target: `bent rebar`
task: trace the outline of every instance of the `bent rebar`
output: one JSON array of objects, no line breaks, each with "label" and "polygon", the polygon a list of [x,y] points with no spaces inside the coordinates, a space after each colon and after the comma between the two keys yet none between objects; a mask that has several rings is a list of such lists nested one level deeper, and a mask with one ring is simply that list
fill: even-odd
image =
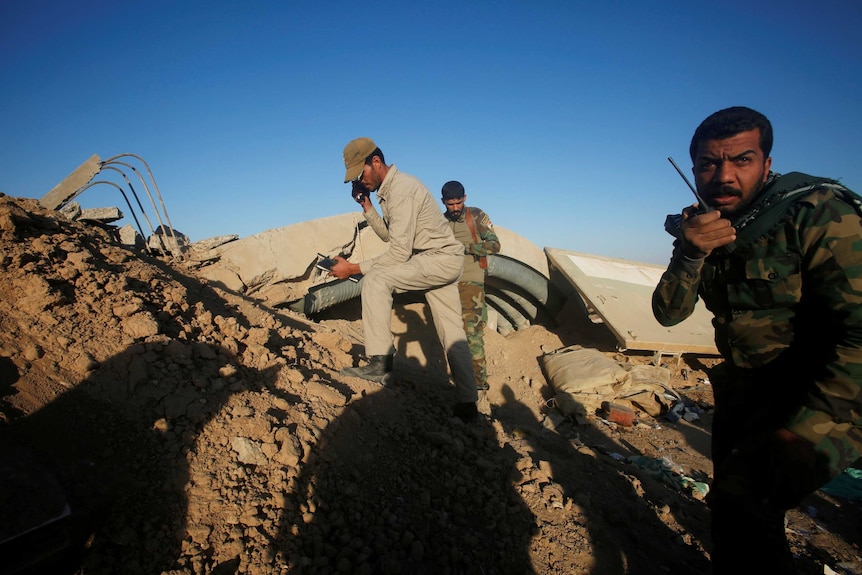
[{"label": "bent rebar", "polygon": [[79,189],[80,193],[98,184],[105,184],[114,186],[121,194],[125,200],[128,207],[141,235],[144,240],[146,250],[151,253],[150,249],[146,241],[146,237],[143,232],[134,210],[128,198],[122,188],[114,182],[104,180],[92,181]]}]

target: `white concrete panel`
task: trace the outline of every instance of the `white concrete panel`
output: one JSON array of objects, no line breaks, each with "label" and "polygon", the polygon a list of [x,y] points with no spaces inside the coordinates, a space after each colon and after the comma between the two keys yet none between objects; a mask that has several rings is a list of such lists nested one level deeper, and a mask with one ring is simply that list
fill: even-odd
[{"label": "white concrete panel", "polygon": [[653,317],[651,305],[652,294],[665,268],[657,265],[584,254],[555,248],[544,248],[550,264],[561,272],[588,304],[599,315],[616,337],[622,349],[654,351],[668,354],[691,353],[707,355],[719,355],[714,343],[714,331],[711,323],[712,315],[700,301],[693,315],[676,326],[664,327]]}]

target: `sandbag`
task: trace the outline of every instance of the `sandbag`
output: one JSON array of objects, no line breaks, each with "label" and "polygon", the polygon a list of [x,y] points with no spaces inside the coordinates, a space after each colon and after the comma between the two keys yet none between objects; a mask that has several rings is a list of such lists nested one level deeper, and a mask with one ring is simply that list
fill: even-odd
[{"label": "sandbag", "polygon": [[542,362],[546,377],[554,390],[556,407],[566,416],[584,416],[599,410],[603,402],[618,400],[623,400],[652,416],[657,416],[667,411],[679,397],[669,386],[670,372],[667,368],[657,366],[622,364],[595,349],[575,345],[557,350],[542,357]]},{"label": "sandbag", "polygon": [[631,365],[626,368],[630,376],[626,389],[620,391],[618,398],[626,399],[636,407],[647,413],[651,416],[656,417],[667,412],[680,397],[670,386],[670,370],[663,367],[651,365]]},{"label": "sandbag", "polygon": [[557,407],[565,416],[583,415],[594,412],[605,400],[616,395],[614,387],[625,381],[629,373],[612,359],[595,349],[578,346],[570,346],[542,356],[543,366],[548,379],[555,391],[555,399]]}]

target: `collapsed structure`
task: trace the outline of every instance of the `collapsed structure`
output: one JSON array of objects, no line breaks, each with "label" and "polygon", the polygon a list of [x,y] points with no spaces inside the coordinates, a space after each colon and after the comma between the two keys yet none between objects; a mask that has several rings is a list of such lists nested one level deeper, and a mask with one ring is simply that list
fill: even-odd
[{"label": "collapsed structure", "polygon": [[[39,201],[45,208],[58,210],[71,219],[112,227],[119,243],[184,262],[200,276],[224,288],[248,296],[274,308],[286,308],[312,317],[359,297],[362,283],[333,279],[315,267],[322,255],[341,255],[354,262],[380,255],[387,247],[367,226],[360,213],[341,214],[269,230],[241,239],[236,235],[223,235],[190,244],[188,237],[174,228],[148,163],[135,154],[120,154],[103,161],[96,154],[90,157]],[[664,353],[678,357],[683,353],[718,354],[712,342],[707,310],[702,307],[689,320],[670,329],[659,326],[650,313],[643,291],[654,285],[659,266],[594,257],[554,248],[541,248],[512,231],[496,226],[502,247],[500,253],[489,257],[486,297],[489,313],[488,327],[506,335],[534,324],[553,327],[562,308],[570,305],[608,325],[618,341],[618,348],[655,351],[657,364]],[[118,208],[82,210],[74,200],[88,189],[99,185],[109,185],[121,193],[134,225],[113,226],[126,217]],[[143,187],[150,210],[146,209],[128,174],[132,174]],[[123,185],[108,179],[109,175],[121,175]],[[142,164],[147,178],[131,161]],[[148,234],[140,222],[147,224]]]}]

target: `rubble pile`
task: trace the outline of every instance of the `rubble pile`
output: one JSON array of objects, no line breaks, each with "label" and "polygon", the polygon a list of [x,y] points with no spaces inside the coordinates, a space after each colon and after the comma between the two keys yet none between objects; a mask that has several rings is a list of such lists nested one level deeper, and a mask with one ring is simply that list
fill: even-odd
[{"label": "rubble pile", "polygon": [[[506,574],[706,572],[708,565],[705,503],[616,455],[670,456],[698,481],[709,472],[707,457],[687,449],[679,428],[644,415],[631,428],[594,418],[585,426],[551,414],[551,396],[536,359],[546,350],[562,347],[561,335],[535,326],[507,338],[489,333],[488,352],[492,386],[479,423],[467,425],[450,415],[453,391],[441,364],[401,358],[395,383],[386,388],[337,374],[362,351],[355,320],[312,321],[300,314],[269,309],[241,295],[207,285],[176,263],[120,245],[107,230],[67,219],[29,200],[0,195],[0,443],[29,451],[33,471],[54,481],[2,482],[0,492],[0,543],[39,573],[123,574],[447,573]],[[853,547],[836,536],[826,542],[805,536],[837,557],[852,560]],[[69,513],[39,509],[49,483]],[[65,536],[62,546],[26,536],[48,526]],[[698,366],[686,366],[696,381]]]}]

